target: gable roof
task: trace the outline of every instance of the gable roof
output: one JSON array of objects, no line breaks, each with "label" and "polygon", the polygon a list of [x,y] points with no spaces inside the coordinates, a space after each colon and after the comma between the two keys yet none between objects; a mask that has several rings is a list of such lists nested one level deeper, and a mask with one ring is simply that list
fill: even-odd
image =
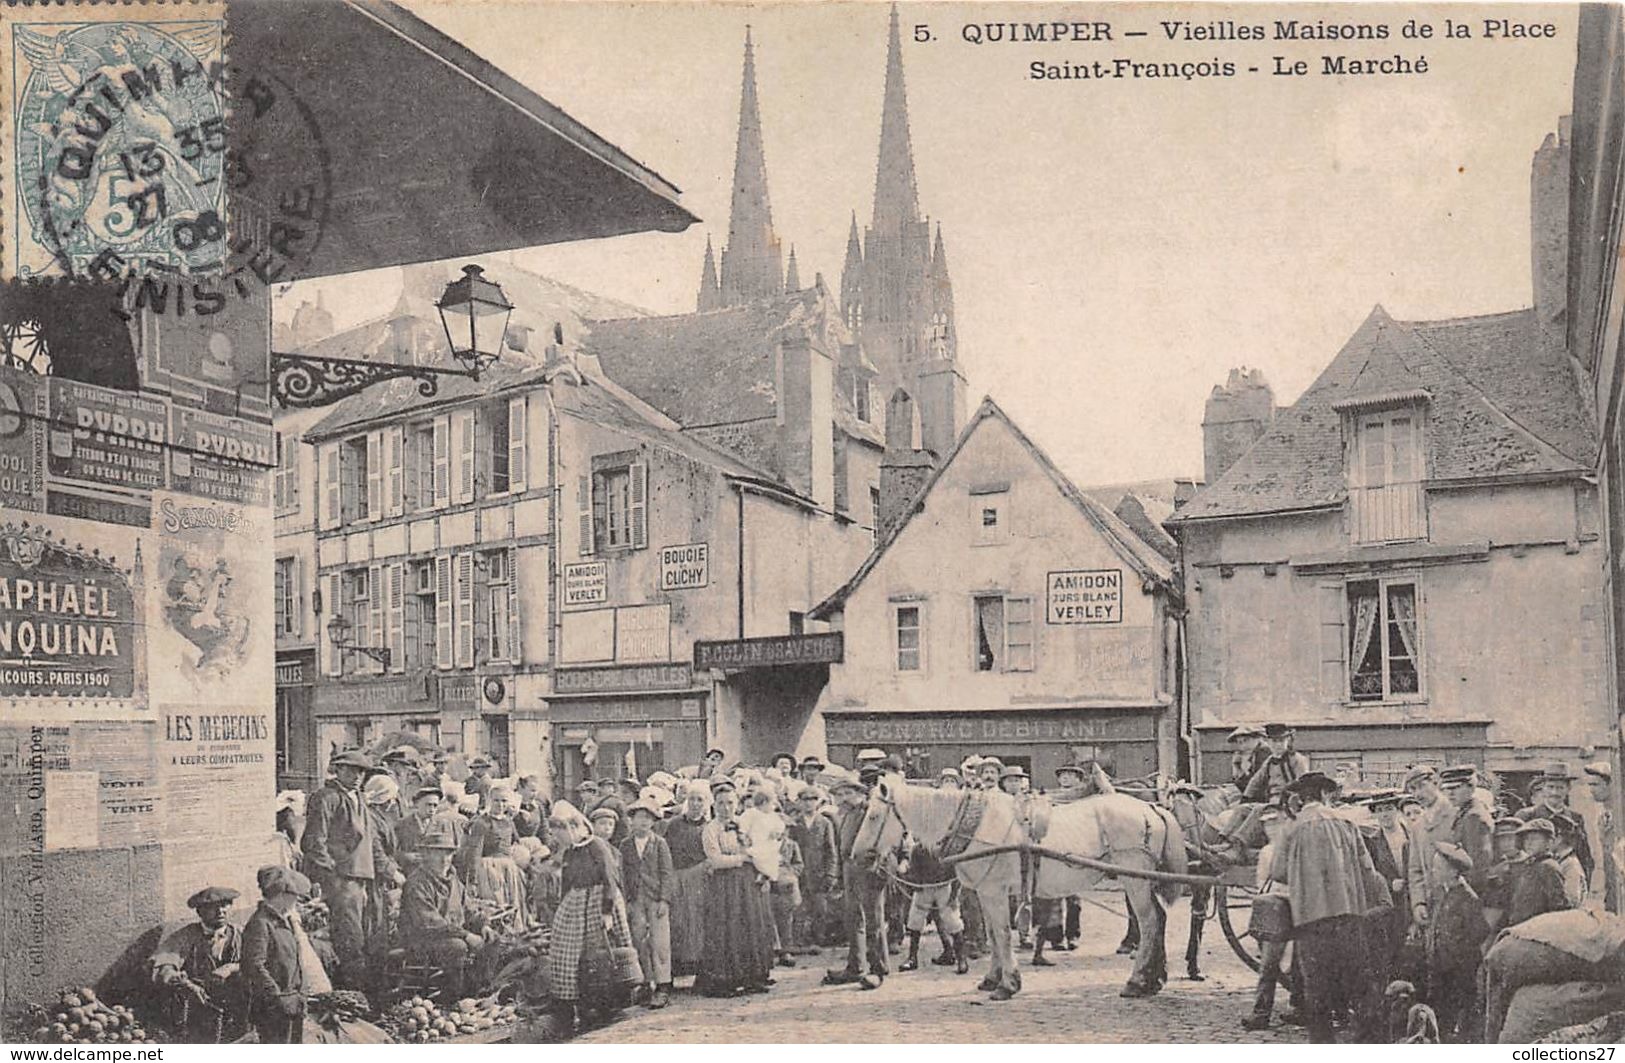
[{"label": "gable roof", "polygon": [[621,318],[588,322],[582,352],[596,357],[609,377],[680,423],[692,427],[770,418],[777,414],[778,394],[776,355],[778,342],[787,332],[803,331],[823,340],[818,344],[835,360],[850,340],[824,288],[818,286],[719,310],[659,317]]},{"label": "gable roof", "polygon": [[1544,338],[1533,310],[1429,322],[1399,322],[1378,305],[1316,380],[1293,405],[1278,412],[1272,424],[1237,462],[1165,522],[1171,526],[1190,520],[1300,511],[1341,505],[1346,495],[1342,419],[1345,410],[1409,401],[1426,403],[1429,481],[1581,474],[1594,466],[1596,446],[1579,385],[1560,347]]},{"label": "gable roof", "polygon": [[843,585],[809,612],[809,618],[824,619],[840,609],[923,508],[922,504],[980,427],[992,419],[1006,427],[1059,491],[1130,565],[1143,580],[1152,580],[1171,590],[1173,570],[1169,561],[1143,540],[1107,507],[1077,488],[1030,437],[1018,427],[991,398],[984,398],[947,456],[933,472],[913,499],[904,516],[890,528],[855,572]]}]

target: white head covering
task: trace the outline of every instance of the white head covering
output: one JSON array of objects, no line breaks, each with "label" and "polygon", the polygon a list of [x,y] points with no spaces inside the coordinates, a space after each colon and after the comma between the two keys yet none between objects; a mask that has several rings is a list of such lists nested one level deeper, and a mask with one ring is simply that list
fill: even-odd
[{"label": "white head covering", "polygon": [[363,787],[363,796],[368,805],[384,805],[398,799],[400,794],[398,782],[389,774],[378,774],[369,777]]}]

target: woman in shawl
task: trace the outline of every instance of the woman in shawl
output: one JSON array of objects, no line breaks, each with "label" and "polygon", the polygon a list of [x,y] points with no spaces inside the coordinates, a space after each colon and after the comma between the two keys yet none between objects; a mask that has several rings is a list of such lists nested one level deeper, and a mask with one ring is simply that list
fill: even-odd
[{"label": "woman in shawl", "polygon": [[631,986],[619,978],[609,949],[631,947],[631,936],[618,874],[608,844],[595,836],[585,816],[567,801],[554,804],[549,821],[556,847],[563,852],[560,882],[562,897],[553,917],[551,942],[546,960],[550,996],[562,1010],[571,1009],[582,1027],[590,1026],[626,1006]]},{"label": "woman in shawl", "polygon": [[708,869],[704,918],[704,943],[696,989],[708,996],[735,996],[745,993],[765,992],[772,983],[772,933],[765,886],[748,853],[750,842],[736,821],[737,798],[733,782],[720,774],[711,781],[716,816],[705,828],[701,836]]},{"label": "woman in shawl", "polygon": [[500,912],[511,913],[511,929],[522,931],[529,927],[525,876],[509,855],[519,836],[513,814],[519,808],[519,799],[512,789],[499,786],[488,791],[488,809],[473,819],[458,853],[457,866],[473,897]]},{"label": "woman in shawl", "polygon": [[394,821],[386,810],[399,799],[398,785],[389,774],[374,774],[363,785],[363,795],[374,835],[373,860],[376,874],[367,882],[363,921],[364,938],[370,959],[375,966],[381,963],[388,950],[399,905],[399,890],[405,879],[397,859],[398,844]]},{"label": "woman in shawl", "polygon": [[703,831],[710,820],[712,801],[709,786],[703,780],[690,780],[683,785],[683,814],[668,821],[664,833],[672,858],[674,873],[674,897],[670,909],[672,969],[675,976],[690,976],[698,973],[705,940],[704,918],[707,876],[706,855],[702,840]]}]

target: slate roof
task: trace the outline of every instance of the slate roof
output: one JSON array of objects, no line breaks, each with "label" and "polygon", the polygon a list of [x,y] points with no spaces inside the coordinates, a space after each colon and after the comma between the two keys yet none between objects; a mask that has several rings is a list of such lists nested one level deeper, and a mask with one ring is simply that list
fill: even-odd
[{"label": "slate roof", "polygon": [[1173,571],[1170,561],[1141,538],[1106,506],[1076,487],[1048,456],[991,398],[985,398],[962,431],[953,449],[926,481],[902,520],[898,521],[879,542],[849,580],[808,613],[812,619],[824,619],[839,611],[921,510],[920,502],[927,497],[978,429],[989,420],[997,420],[1006,426],[1066,499],[1074,504],[1088,521],[1112,544],[1142,579],[1152,579],[1170,590]]},{"label": "slate roof", "polygon": [[831,330],[832,338],[824,347],[833,359],[841,355],[840,345],[850,342],[836,314],[832,321],[827,293],[818,287],[714,311],[657,317],[589,321],[582,344],[583,352],[597,357],[607,375],[656,408],[689,427],[771,418],[777,410],[775,355],[777,343],[788,329]]},{"label": "slate roof", "polygon": [[1409,397],[1426,401],[1428,477],[1431,482],[1583,473],[1593,468],[1597,450],[1588,410],[1560,345],[1543,338],[1533,310],[1439,321],[1399,322],[1378,305],[1316,380],[1294,404],[1278,412],[1271,427],[1222,477],[1202,490],[1165,523],[1172,525],[1195,519],[1259,515],[1337,506],[1346,498],[1341,409]]}]

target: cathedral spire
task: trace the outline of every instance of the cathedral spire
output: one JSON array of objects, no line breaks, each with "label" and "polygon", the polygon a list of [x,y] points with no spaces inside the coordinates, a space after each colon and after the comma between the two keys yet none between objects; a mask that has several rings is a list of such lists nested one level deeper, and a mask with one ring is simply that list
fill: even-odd
[{"label": "cathedral spire", "polygon": [[733,305],[784,292],[780,244],[773,231],[757,85],[753,39],[747,25],[728,242],[721,255],[720,285],[722,305]]},{"label": "cathedral spire", "polygon": [[875,231],[885,233],[895,232],[919,217],[918,197],[907,110],[907,101],[902,60],[899,11],[894,3],[891,13],[880,142],[877,168],[872,226]]},{"label": "cathedral spire", "polygon": [[721,294],[718,280],[712,243],[708,234],[697,303],[697,310],[701,313],[721,307]]},{"label": "cathedral spire", "polygon": [[799,291],[801,287],[794,245],[792,243],[788,257],[785,276],[785,292],[791,292]]},{"label": "cathedral spire", "polygon": [[855,211],[853,211],[851,220],[845,258],[841,276],[841,294],[840,303],[843,316],[849,325],[855,327],[859,321],[859,308],[861,303],[864,266],[863,253]]}]

